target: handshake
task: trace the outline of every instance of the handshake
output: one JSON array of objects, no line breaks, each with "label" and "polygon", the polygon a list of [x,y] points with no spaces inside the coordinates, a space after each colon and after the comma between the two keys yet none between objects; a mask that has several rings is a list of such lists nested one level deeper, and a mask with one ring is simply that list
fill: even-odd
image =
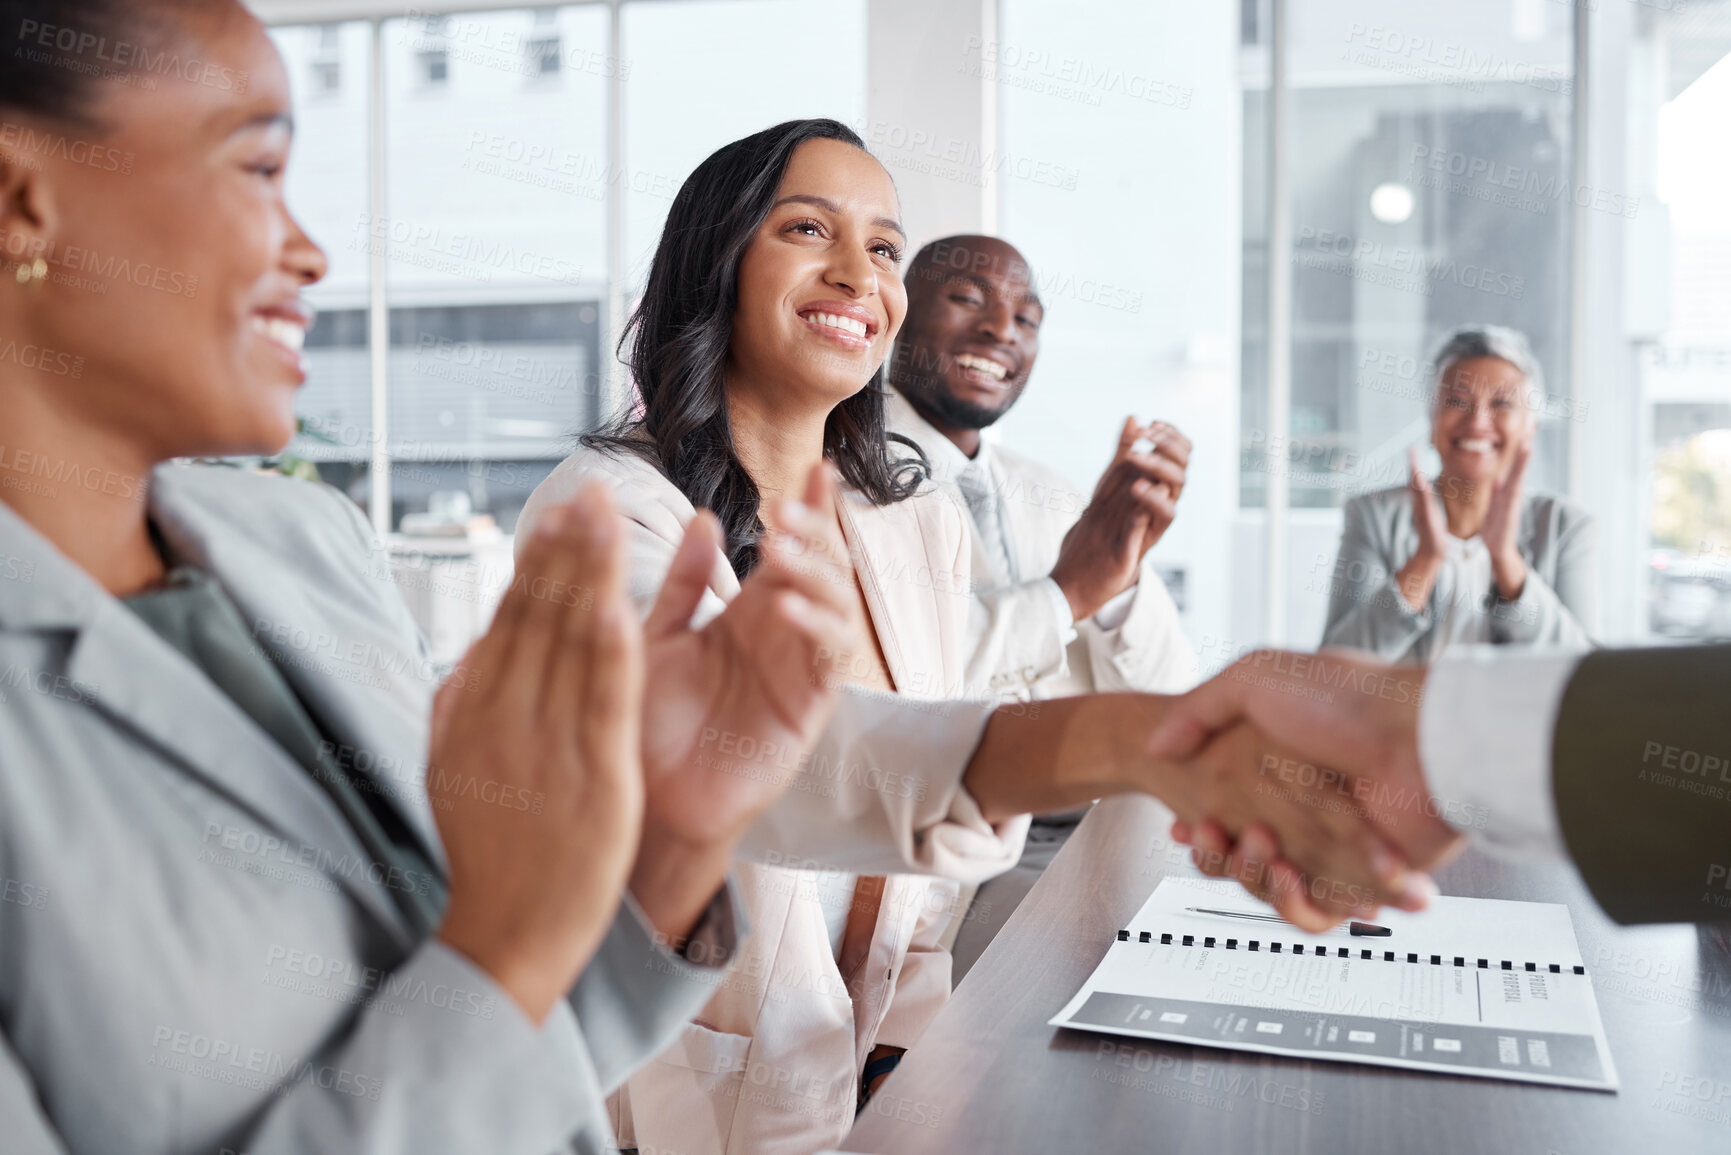
[{"label": "handshake", "polygon": [[1299,928],[1318,933],[1349,917],[1366,917],[1382,904],[1418,910],[1436,890],[1426,871],[1453,858],[1465,842],[1456,827],[1473,825],[1472,812],[1432,797],[1419,760],[1418,718],[1428,671],[1422,667],[1392,666],[1339,653],[1305,654],[1266,650],[1249,655],[1187,695],[1171,700],[1150,741],[1149,753],[1179,780],[1156,791],[1177,815],[1174,839],[1191,846],[1195,865],[1210,876],[1233,878]]}]

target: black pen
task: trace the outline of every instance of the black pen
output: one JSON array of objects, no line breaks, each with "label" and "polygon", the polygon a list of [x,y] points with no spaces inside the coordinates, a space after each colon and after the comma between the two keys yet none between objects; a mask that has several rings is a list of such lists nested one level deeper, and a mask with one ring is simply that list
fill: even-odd
[{"label": "black pen", "polygon": [[[1186,907],[1187,911],[1225,917],[1282,923],[1288,921],[1279,916],[1257,913],[1206,908]],[[1349,933],[1355,937],[1389,937],[1393,934],[1390,928],[1375,924],[1352,920],[1349,924]],[[1339,933],[1335,931],[1327,933]]]}]

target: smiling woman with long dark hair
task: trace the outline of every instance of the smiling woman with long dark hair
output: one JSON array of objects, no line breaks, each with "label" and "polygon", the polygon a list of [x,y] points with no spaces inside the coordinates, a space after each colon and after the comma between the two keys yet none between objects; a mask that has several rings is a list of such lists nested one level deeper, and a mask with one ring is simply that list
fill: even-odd
[{"label": "smiling woman with long dark hair", "polygon": [[[958,695],[963,687],[969,605],[968,541],[961,510],[927,483],[922,458],[885,438],[882,365],[907,308],[899,268],[905,243],[894,184],[855,134],[834,120],[784,123],[721,148],[692,172],[672,206],[626,346],[640,405],[564,462],[528,503],[524,525],[589,478],[613,482],[632,540],[631,591],[641,606],[653,599],[684,529],[712,509],[722,527],[704,613],[731,599],[764,543],[763,514],[789,499],[831,520],[863,629],[823,676],[862,688],[928,698]],[[678,1043],[628,1082],[618,1104],[621,1147],[663,1151],[800,1155],[839,1144],[861,1097],[916,1038],[949,995],[950,956],[941,943],[955,908],[956,882],[912,875],[866,876],[785,857],[735,868],[755,936],[739,966]],[[755,758],[716,735],[716,762],[747,776],[794,771],[831,789],[864,771],[890,797],[909,846],[949,843],[962,849],[949,861],[951,877],[990,874],[1018,851],[1025,819],[995,827],[930,810],[909,766],[810,766],[769,754]],[[753,1072],[800,1072],[802,1094],[753,1089]],[[840,475],[839,496],[812,479],[813,469]]]},{"label": "smiling woman with long dark hair", "polygon": [[[848,127],[827,118],[788,122],[732,143],[706,159],[685,183],[670,210],[638,309],[631,320],[624,350],[642,410],[583,440],[589,446],[636,453],[655,463],[695,506],[713,511],[721,521],[730,565],[742,577],[754,567],[762,489],[741,460],[727,404],[726,378],[740,296],[739,275],[749,247],[775,202],[779,180],[796,150],[807,141],[834,141],[864,151],[863,141]],[[842,374],[841,389],[853,388],[827,412],[821,448],[844,482],[880,506],[900,501],[916,492],[924,471],[905,454],[893,460],[885,434],[882,364],[860,388],[849,374],[853,367],[840,359],[827,371]],[[883,243],[892,267],[899,264],[905,240],[897,226]],[[890,334],[873,330],[865,349],[885,347]],[[826,369],[814,362],[808,369],[816,374]],[[917,455],[910,441],[894,439]]]}]

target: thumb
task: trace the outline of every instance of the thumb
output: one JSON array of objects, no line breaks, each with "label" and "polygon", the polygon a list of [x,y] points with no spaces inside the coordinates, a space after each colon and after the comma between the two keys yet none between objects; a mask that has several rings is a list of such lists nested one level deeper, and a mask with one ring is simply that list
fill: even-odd
[{"label": "thumb", "polygon": [[1132,451],[1135,444],[1143,434],[1143,430],[1133,415],[1127,417],[1119,438],[1116,452],[1113,459],[1114,464],[1127,458]]},{"label": "thumb", "polygon": [[1179,759],[1193,755],[1216,734],[1232,725],[1244,716],[1247,685],[1239,671],[1248,658],[1229,668],[1195,689],[1170,701],[1167,715],[1156,727],[1148,742],[1147,753],[1156,758]]},{"label": "thumb", "polygon": [[683,538],[645,624],[645,639],[656,640],[679,633],[687,628],[707,589],[715,552],[721,547],[722,530],[715,516],[707,510],[700,510],[688,524]]},{"label": "thumb", "polygon": [[430,726],[431,746],[439,746],[450,725],[459,694],[471,687],[475,674],[476,652],[480,644],[478,639],[464,653],[435,693],[431,709]]},{"label": "thumb", "polygon": [[802,500],[807,507],[816,510],[826,510],[834,503],[837,484],[834,467],[825,461],[813,465],[807,472]]},{"label": "thumb", "polygon": [[1511,495],[1520,488],[1524,475],[1533,453],[1532,441],[1530,437],[1520,445],[1515,454],[1506,477],[1501,480],[1504,487]]}]

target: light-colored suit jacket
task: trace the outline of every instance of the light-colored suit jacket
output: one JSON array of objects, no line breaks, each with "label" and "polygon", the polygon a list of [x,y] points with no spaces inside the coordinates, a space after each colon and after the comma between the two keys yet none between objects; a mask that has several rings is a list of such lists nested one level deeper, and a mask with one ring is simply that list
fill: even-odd
[{"label": "light-colored suit jacket", "polygon": [[[868,954],[849,975],[839,971],[824,916],[823,890],[838,886],[837,871],[849,870],[826,853],[804,855],[759,845],[767,865],[740,865],[735,876],[754,935],[716,994],[678,1042],[628,1081],[619,1098],[620,1145],[693,1154],[798,1155],[839,1144],[852,1123],[857,1080],[867,1054],[879,1042],[909,1047],[946,1000],[950,989],[950,955],[939,944],[956,907],[957,882],[901,873],[887,876]],[[905,501],[880,508],[852,490],[843,493],[840,518],[870,616],[900,699],[955,695],[963,684],[969,609],[965,515],[929,488]],[[587,479],[615,486],[616,503],[632,528],[631,589],[644,613],[650,608],[694,508],[660,471],[640,457],[584,448],[562,463],[530,499],[518,525],[519,542],[547,507],[569,499]],[[902,825],[897,832],[921,843],[938,837],[966,847],[965,876],[1013,863],[1026,819],[996,830],[954,813],[933,823],[929,810],[919,831]],[[893,798],[926,790],[931,753],[906,750],[906,761],[865,763],[841,749],[838,764],[876,768],[877,792]],[[741,588],[724,556],[717,550],[705,604],[713,613]],[[951,707],[927,705],[940,721]],[[898,805],[898,824],[915,816]]]},{"label": "light-colored suit jacket", "polygon": [[[570,998],[537,1030],[485,973],[435,941],[417,942],[385,887],[421,884],[380,871],[318,783],[188,660],[0,503],[0,1131],[0,1146],[13,1155],[218,1152],[414,1155],[605,1150],[610,1142],[603,1095],[664,1046],[702,1004],[715,976],[657,948],[629,900]],[[211,466],[162,466],[150,478],[151,517],[177,555],[216,577],[333,742],[354,747],[354,760],[444,867],[423,784],[433,672],[377,542],[354,506],[328,487]]]},{"label": "light-colored suit jacket", "polygon": [[[989,455],[993,480],[1004,507],[1007,545],[1021,581],[1013,581],[988,555],[976,533],[970,532],[975,592],[970,635],[969,679],[971,688],[1010,698],[1046,699],[1092,692],[1129,691],[1178,693],[1196,684],[1198,660],[1181,626],[1175,604],[1154,567],[1154,552],[1148,553],[1128,605],[1115,607],[1122,616],[1107,627],[1094,617],[1073,625],[1049,577],[1064,538],[1088,504],[1089,494],[1039,462],[995,444]],[[933,481],[968,515],[953,475],[968,459],[892,388],[885,401],[888,429],[917,443],[933,467]]]},{"label": "light-colored suit jacket", "polygon": [[1423,611],[1415,611],[1400,592],[1393,578],[1419,548],[1409,488],[1400,486],[1353,497],[1346,504],[1341,542],[1329,583],[1330,606],[1322,645],[1364,649],[1386,660],[1432,660],[1445,644],[1435,633],[1443,608],[1488,616],[1488,643],[1504,645],[1540,645],[1588,648],[1593,644],[1587,631],[1597,615],[1596,524],[1585,511],[1559,497],[1534,493],[1524,498],[1516,544],[1529,569],[1520,597],[1508,602],[1494,598],[1490,589],[1456,589],[1451,570],[1441,572]]}]

